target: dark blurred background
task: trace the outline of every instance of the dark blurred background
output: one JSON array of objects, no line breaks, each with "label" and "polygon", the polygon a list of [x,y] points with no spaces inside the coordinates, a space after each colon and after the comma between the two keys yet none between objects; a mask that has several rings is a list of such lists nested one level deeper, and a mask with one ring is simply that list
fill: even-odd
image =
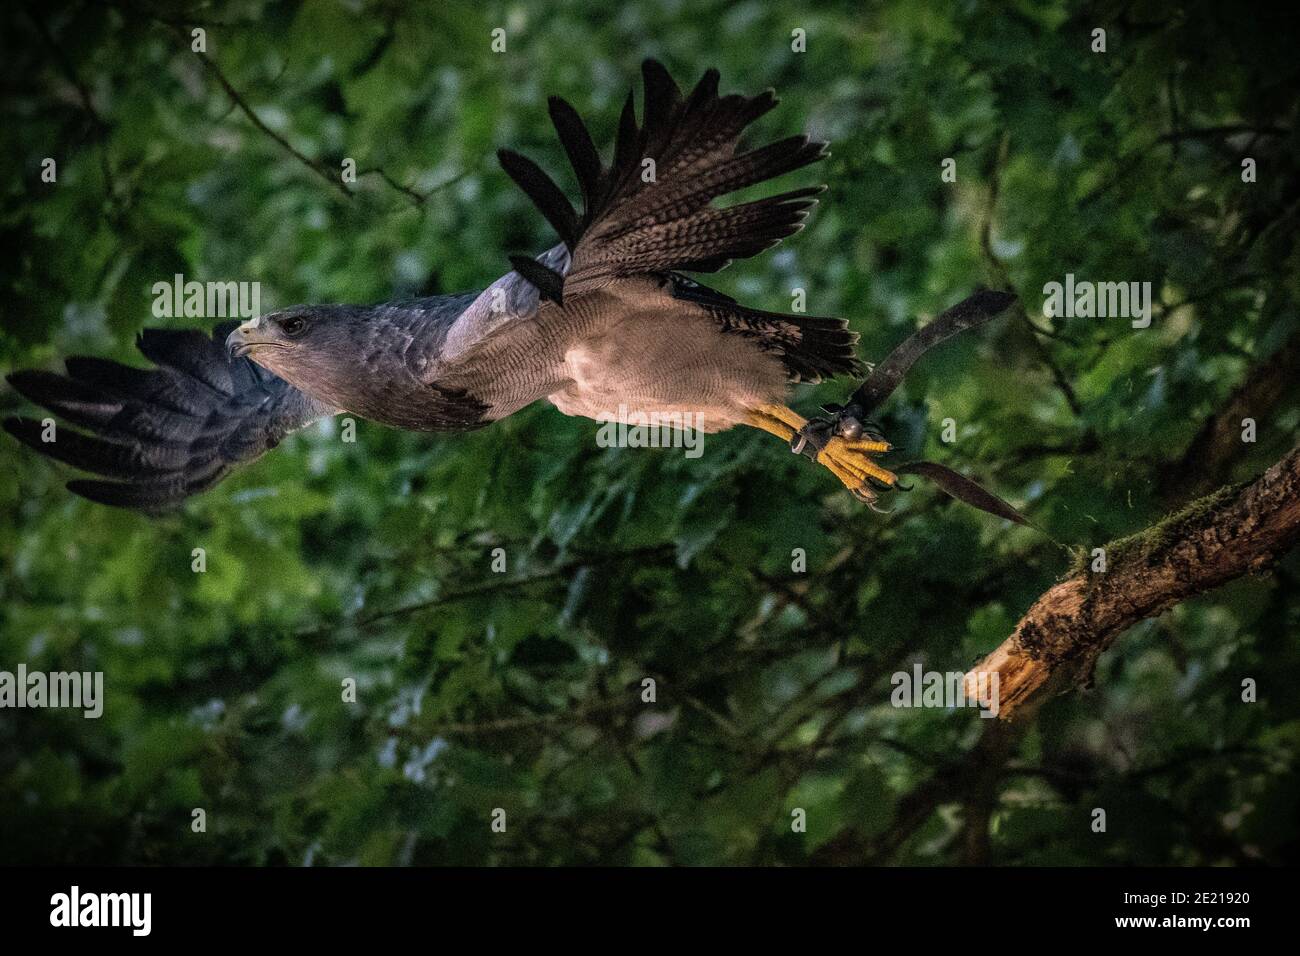
[{"label": "dark blurred background", "polygon": [[[68,474],[0,435],[0,668],[104,671],[107,701],[98,721],[67,710],[0,711],[0,862],[483,864],[1244,864],[1295,859],[1300,800],[1296,558],[1139,625],[1102,658],[1090,690],[1070,690],[1013,732],[964,710],[891,708],[891,674],[913,666],[960,671],[995,646],[1075,557],[1050,541],[917,488],[880,517],[766,435],[744,429],[706,439],[704,454],[596,447],[596,425],[539,406],[478,434],[436,438],[360,423],[353,444],[334,425],[308,430],[173,517],[156,521],[91,505],[63,491]],[[502,145],[566,170],[545,112],[546,94],[569,98],[605,150],[642,57],[662,58],[684,88],[716,65],[725,91],[777,89],[783,104],[759,124],[766,139],[803,131],[831,141],[832,158],[793,179],[830,184],[807,229],[772,253],[726,270],[716,284],[753,305],[786,311],[801,288],[810,313],[848,316],[871,360],[980,284],[1015,289],[1025,308],[925,359],[881,418],[894,443],[977,476],[1065,544],[1087,549],[1138,530],[1201,493],[1261,471],[1295,442],[1300,151],[1295,23],[1219,3],[551,3],[241,2],[186,5],[132,2],[16,4],[5,16],[3,71],[0,370],[49,366],[75,352],[138,362],[131,343],[139,328],[211,323],[151,317],[152,284],[172,278],[261,282],[263,310],[298,302],[369,301],[482,287],[507,270],[505,253],[551,246],[547,225],[495,164]],[[1095,281],[1151,281],[1157,306],[1149,330],[1120,319],[1045,319],[1042,287],[1069,274]],[[848,382],[799,393],[803,413],[846,395]],[[1255,418],[1259,440],[1243,445],[1234,421]],[[1258,703],[1240,701],[1246,677],[1260,682]],[[57,183],[41,182],[44,158],[57,159]],[[357,703],[341,701],[344,679],[357,680]],[[1107,832],[1092,831],[1093,808],[1107,810]],[[193,27],[205,30],[206,54],[191,51]],[[361,172],[354,185],[339,179],[346,158]],[[0,413],[24,408],[5,387]]]}]

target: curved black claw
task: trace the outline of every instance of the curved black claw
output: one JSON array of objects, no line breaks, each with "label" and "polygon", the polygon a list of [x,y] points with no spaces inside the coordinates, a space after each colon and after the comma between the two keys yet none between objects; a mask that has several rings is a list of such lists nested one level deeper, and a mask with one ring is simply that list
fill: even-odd
[{"label": "curved black claw", "polygon": [[[867,505],[873,512],[881,514],[891,514],[894,509],[890,508],[883,508],[879,506],[879,495],[865,482],[855,488],[851,488],[850,491],[854,498],[860,502]],[[889,489],[883,482],[873,482],[878,487]]]},{"label": "curved black claw", "polygon": [[867,476],[866,481],[870,483],[874,489],[881,491],[891,491],[895,490],[895,485],[874,476]]},{"label": "curved black claw", "polygon": [[849,489],[853,497],[860,502],[866,504],[874,510],[876,510],[876,504],[878,497],[874,490],[869,487],[865,484]]},{"label": "curved black claw", "polygon": [[851,494],[860,502],[865,504],[873,511],[880,514],[892,514],[895,509],[879,507],[880,493],[891,492],[899,489],[898,483],[891,484],[873,476],[867,476],[859,486],[850,489]]}]

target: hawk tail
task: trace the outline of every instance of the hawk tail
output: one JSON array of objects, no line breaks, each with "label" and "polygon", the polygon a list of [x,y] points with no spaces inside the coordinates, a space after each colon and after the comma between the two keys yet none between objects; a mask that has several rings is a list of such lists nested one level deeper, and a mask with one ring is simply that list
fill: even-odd
[{"label": "hawk tail", "polygon": [[503,149],[499,154],[503,166],[557,231],[573,255],[564,283],[565,294],[596,288],[620,276],[671,271],[714,272],[736,259],[752,257],[800,229],[822,186],[804,188],[722,208],[712,205],[713,200],[805,166],[826,156],[826,145],[797,135],[749,151],[736,152],[742,131],[778,103],[770,89],[753,97],[718,94],[718,71],[710,69],[685,99],[663,65],[648,59],[643,65],[644,89],[643,118],[638,124],[631,92],[623,108],[611,165],[605,168],[581,118],[566,101],[552,97],[549,112],[582,192],[584,212],[579,215],[553,180],[528,158]]}]

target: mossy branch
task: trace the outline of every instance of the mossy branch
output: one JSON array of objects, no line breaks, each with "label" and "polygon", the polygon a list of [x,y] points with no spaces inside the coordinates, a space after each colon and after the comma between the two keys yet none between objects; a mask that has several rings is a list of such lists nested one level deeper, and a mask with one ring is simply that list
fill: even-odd
[{"label": "mossy branch", "polygon": [[1253,482],[1225,487],[1198,500],[1143,532],[1116,540],[1105,548],[1106,571],[1093,571],[1089,563],[1077,567],[1033,604],[1008,639],[965,675],[969,694],[975,691],[979,674],[997,674],[1000,718],[1016,716],[1030,702],[1089,678],[1098,656],[1134,623],[1160,614],[1177,603],[1246,574],[1263,572],[1300,541],[1300,451],[1299,447]]}]

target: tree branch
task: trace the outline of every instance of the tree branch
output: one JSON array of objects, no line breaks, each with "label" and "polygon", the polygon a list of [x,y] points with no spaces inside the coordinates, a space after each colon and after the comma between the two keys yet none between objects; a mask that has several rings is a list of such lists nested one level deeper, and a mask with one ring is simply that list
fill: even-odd
[{"label": "tree branch", "polygon": [[1162,497],[1167,502],[1180,501],[1229,477],[1231,467],[1243,449],[1241,438],[1242,420],[1247,417],[1261,418],[1265,412],[1276,413],[1286,407],[1288,398],[1300,391],[1294,371],[1300,364],[1300,332],[1296,332],[1273,355],[1250,370],[1224,406],[1206,420],[1182,456],[1162,468],[1161,484],[1165,490]]},{"label": "tree branch", "polygon": [[407,197],[414,206],[421,206],[433,195],[458,183],[476,171],[474,167],[469,167],[442,181],[425,192],[420,192],[412,187],[401,184],[394,177],[381,167],[371,167],[357,172],[357,176],[376,175],[391,188]]},{"label": "tree branch", "polygon": [[1228,486],[1197,501],[1145,531],[1111,543],[1105,548],[1107,571],[1093,573],[1090,562],[1044,593],[1019,622],[1011,636],[966,675],[967,692],[973,694],[980,674],[998,674],[999,717],[1013,717],[1033,698],[1090,675],[1097,657],[1134,623],[1156,616],[1184,599],[1210,590],[1243,575],[1265,570],[1300,541],[1300,451],[1298,447],[1254,482],[1239,486]]},{"label": "tree branch", "polygon": [[514,575],[498,574],[483,578],[461,587],[444,590],[435,597],[406,604],[328,624],[317,625],[296,632],[295,637],[309,642],[329,635],[335,630],[345,628],[363,629],[380,622],[423,612],[454,602],[503,590],[522,588],[535,583],[566,579],[579,569],[631,559],[671,554],[673,550],[672,544],[657,544],[630,549],[594,554],[580,554],[570,559],[536,570]]},{"label": "tree branch", "polygon": [[947,804],[960,802],[971,789],[989,793],[995,792],[997,781],[1003,773],[1007,760],[1029,727],[1027,720],[1010,723],[979,721],[986,726],[971,750],[956,760],[942,766],[898,800],[890,826],[872,836],[865,836],[853,827],[847,829],[813,853],[808,861],[814,865],[880,865],[888,863],[897,852],[931,817],[938,808]]}]

